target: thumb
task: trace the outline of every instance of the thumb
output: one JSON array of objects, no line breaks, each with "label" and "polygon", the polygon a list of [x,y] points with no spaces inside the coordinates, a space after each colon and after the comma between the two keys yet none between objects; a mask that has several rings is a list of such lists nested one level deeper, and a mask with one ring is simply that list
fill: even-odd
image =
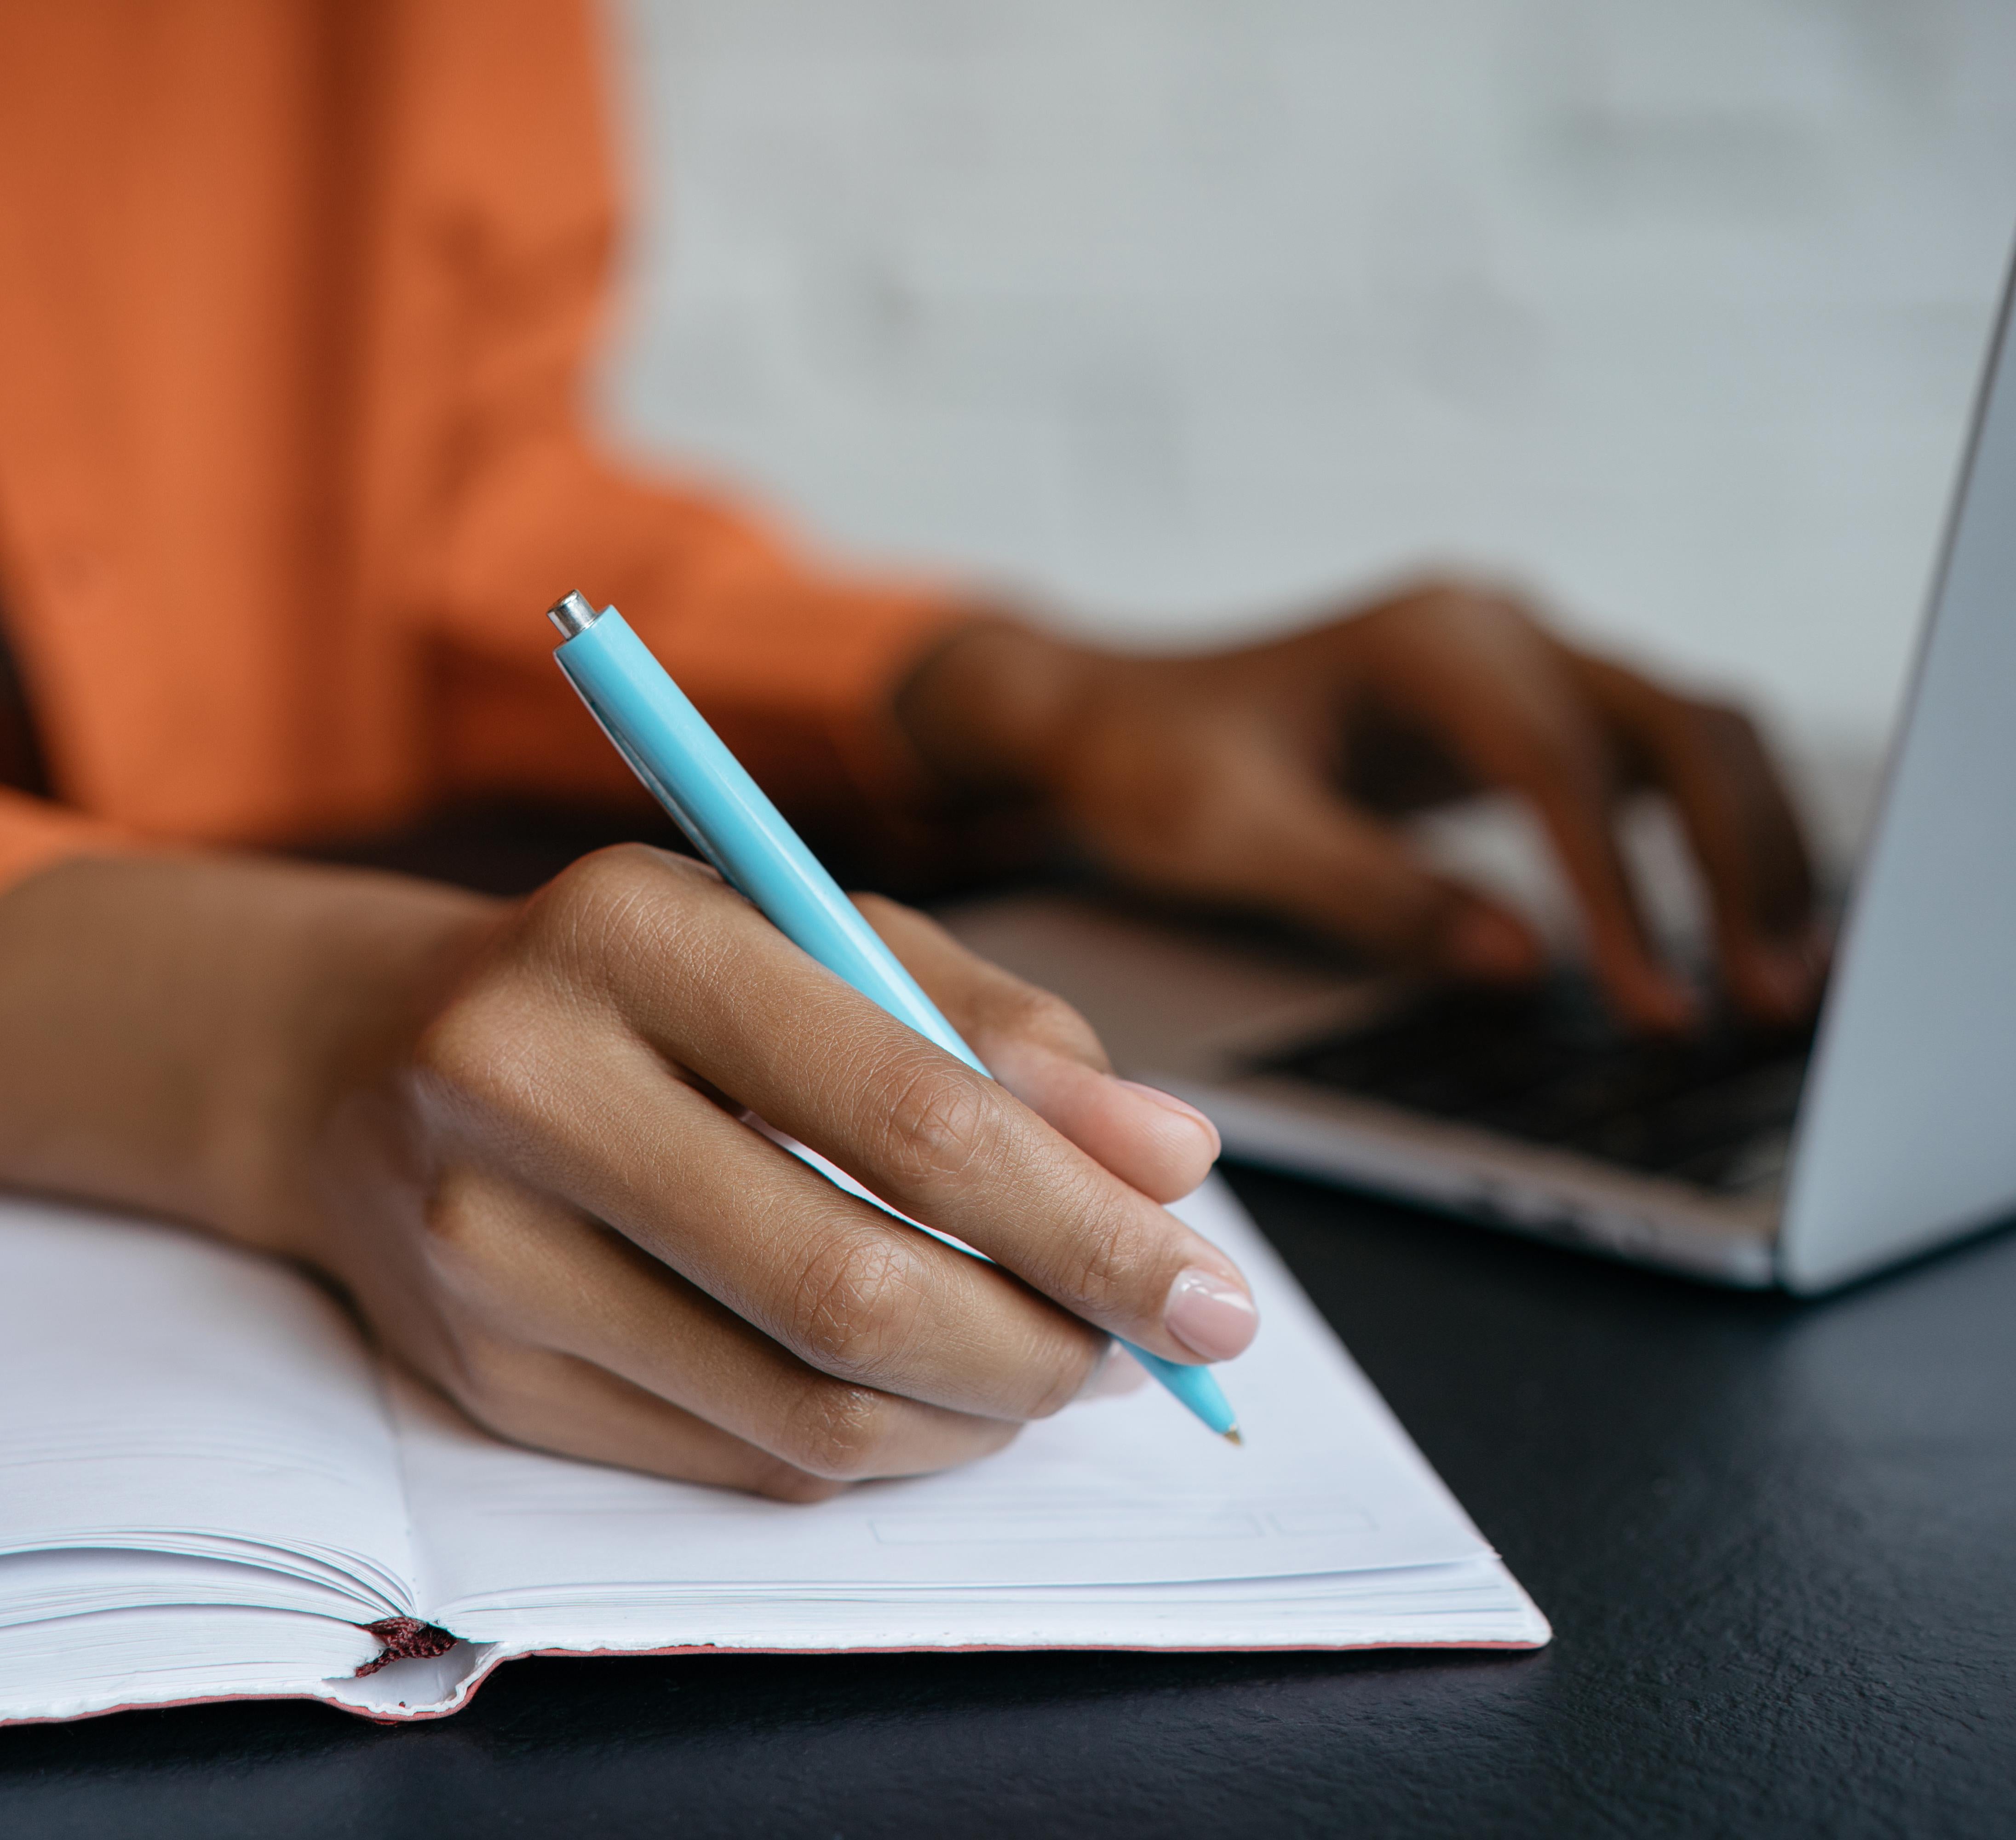
[{"label": "thumb", "polygon": [[1201,1183],[1219,1153],[1219,1136],[1205,1115],[1172,1095],[1116,1076],[1094,1031],[1071,1004],[976,955],[926,916],[879,896],[855,896],[862,914],[1003,1086],[1062,1135],[1129,1185],[1158,1202],[1177,1199]]}]

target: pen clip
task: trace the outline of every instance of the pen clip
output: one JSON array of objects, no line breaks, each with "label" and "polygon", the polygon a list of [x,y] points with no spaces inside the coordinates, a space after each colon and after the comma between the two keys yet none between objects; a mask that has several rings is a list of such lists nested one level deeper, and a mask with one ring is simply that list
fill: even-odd
[{"label": "pen clip", "polygon": [[[570,672],[567,673],[593,719],[611,744],[646,790],[673,819],[700,855],[712,866],[726,884],[747,898],[747,891],[740,888],[724,863],[668,786],[627,745],[614,724],[609,720],[592,692]],[[556,654],[564,672],[566,666],[565,657]]]}]

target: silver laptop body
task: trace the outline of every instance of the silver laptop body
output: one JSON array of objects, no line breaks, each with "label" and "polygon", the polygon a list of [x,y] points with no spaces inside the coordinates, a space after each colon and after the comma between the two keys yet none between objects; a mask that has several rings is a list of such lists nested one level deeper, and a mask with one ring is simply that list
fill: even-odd
[{"label": "silver laptop body", "polygon": [[[1411,993],[1280,945],[1248,943],[1067,895],[1040,894],[973,903],[942,916],[976,949],[1072,1001],[1097,1028],[1122,1070],[1183,1095],[1212,1117],[1233,1155],[1427,1202],[1513,1230],[1733,1285],[1823,1291],[2016,1215],[2016,357],[2011,356],[2011,278],[1996,324],[1903,717],[1871,839],[1859,866],[1816,1034],[1801,1044],[1783,1121],[1734,1150],[1719,1150],[1712,1183],[1643,1157],[1619,1161],[1590,1151],[1589,1132],[1550,1141],[1492,1127],[1489,1107],[1453,1116],[1395,1100],[1405,1081],[1361,1089],[1310,1071],[1364,1059],[1351,1044],[1399,1039]],[[1791,1061],[1759,1052],[1740,1073],[1752,1089],[1784,1078]]]}]

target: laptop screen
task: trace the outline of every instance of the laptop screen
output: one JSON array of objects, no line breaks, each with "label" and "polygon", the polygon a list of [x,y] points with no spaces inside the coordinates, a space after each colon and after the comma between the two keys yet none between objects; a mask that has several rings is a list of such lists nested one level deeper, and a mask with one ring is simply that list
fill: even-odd
[{"label": "laptop screen", "polygon": [[1781,1276],[1795,1291],[1820,1291],[2016,1212],[2016,356],[2011,356],[2011,289],[2005,287],[1880,818],[1849,906],[1797,1129],[1780,1247]]}]

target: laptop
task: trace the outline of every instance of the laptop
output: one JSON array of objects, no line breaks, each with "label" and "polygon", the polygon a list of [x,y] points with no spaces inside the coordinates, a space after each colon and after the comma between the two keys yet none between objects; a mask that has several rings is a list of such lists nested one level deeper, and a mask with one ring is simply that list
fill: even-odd
[{"label": "laptop", "polygon": [[1821,1293],[2016,1215],[2016,357],[2012,352],[2011,276],[1995,326],[1900,729],[1893,740],[1872,830],[1849,888],[1834,966],[1816,1023],[1795,1029],[1756,1029],[1726,1014],[1683,1040],[1634,1038],[1611,1022],[1589,981],[1568,969],[1521,992],[1409,988],[1314,954],[1063,893],[1014,895],[956,907],[941,917],[974,948],[1074,1003],[1099,1030],[1122,1071],[1178,1093],[1214,1118],[1231,1155],[1427,1203],[1500,1226],[1725,1284]]}]

